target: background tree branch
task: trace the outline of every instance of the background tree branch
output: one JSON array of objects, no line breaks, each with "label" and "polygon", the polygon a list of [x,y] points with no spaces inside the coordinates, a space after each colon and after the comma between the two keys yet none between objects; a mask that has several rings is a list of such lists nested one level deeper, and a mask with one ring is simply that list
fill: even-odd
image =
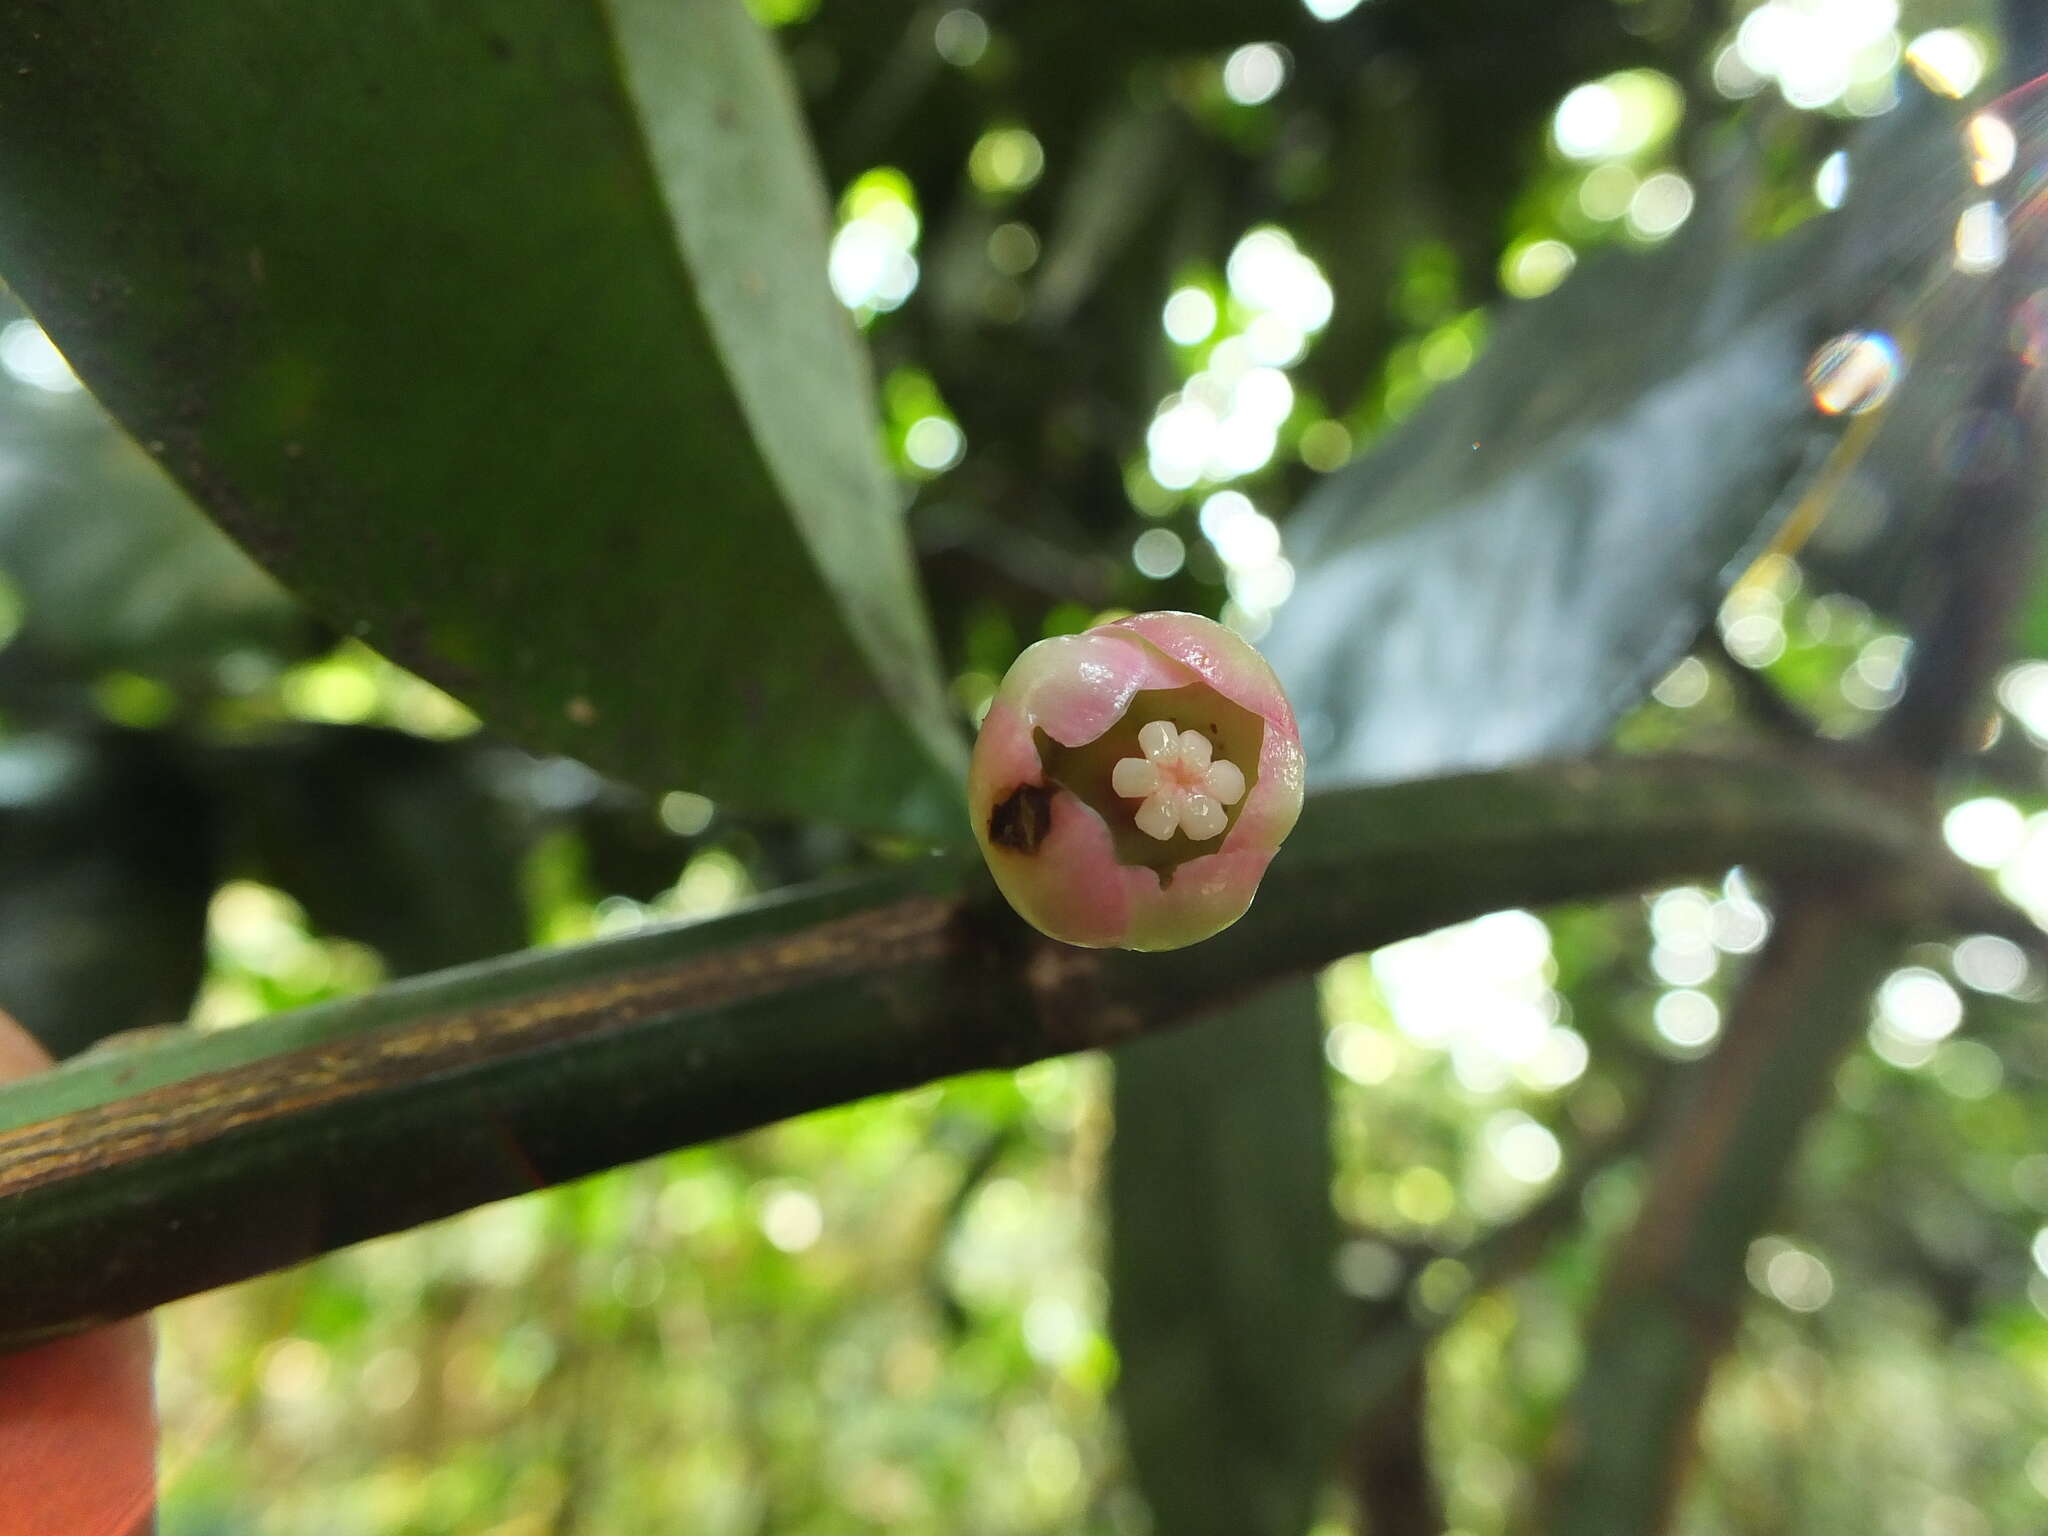
[{"label": "background tree branch", "polygon": [[[1838,1066],[1866,1024],[1871,996],[1912,931],[1896,889],[1852,876],[1786,883],[1777,928],[1731,1010],[1727,1033],[1662,1136],[1642,1210],[1611,1262],[1588,1331],[1585,1372],[1551,1442],[1551,1489],[1542,1529],[1551,1536],[1667,1529],[1682,1494],[1712,1367],[1728,1345],[1744,1299],[1744,1258],[1780,1203],[1793,1158]],[[1933,815],[1937,778],[1977,744],[1992,677],[2010,654],[2010,632],[2031,570],[2040,495],[2040,419],[2029,367],[2010,346],[1985,363],[1949,427],[1955,443],[1905,691],[1860,753],[1873,776],[1897,783]],[[2040,948],[2034,925],[1999,924],[2000,903],[1979,880],[1953,881],[1942,904]],[[2033,252],[2017,251],[1986,300],[2014,314],[2036,266]]]},{"label": "background tree branch", "polygon": [[1611,1265],[1587,1337],[1585,1375],[1551,1447],[1557,1484],[1544,1531],[1555,1536],[1663,1529],[1679,1494],[1711,1365],[1727,1345],[1744,1298],[1744,1256],[1779,1204],[1792,1155],[1842,1053],[1861,1033],[1871,992],[1891,962],[1903,933],[1870,894],[1838,891],[1791,904],[1731,1012],[1727,1035],[1700,1069],[1659,1140],[1642,1209]]}]

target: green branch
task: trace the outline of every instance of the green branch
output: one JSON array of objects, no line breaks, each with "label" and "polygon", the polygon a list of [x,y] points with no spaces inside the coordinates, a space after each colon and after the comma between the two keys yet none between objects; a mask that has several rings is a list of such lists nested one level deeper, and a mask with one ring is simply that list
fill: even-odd
[{"label": "green branch", "polygon": [[1556,1536],[1665,1530],[1680,1491],[1711,1366],[1728,1344],[1745,1298],[1745,1255],[1781,1202],[1795,1150],[1841,1059],[1866,1026],[1869,999],[1904,939],[1904,928],[1867,891],[1791,903],[1731,1010],[1727,1036],[1687,1083],[1688,1094],[1661,1131],[1642,1210],[1609,1267],[1585,1347],[1586,1368],[1555,1439],[1553,1495],[1543,1529]]},{"label": "green branch", "polygon": [[1920,867],[1939,856],[1919,822],[1891,802],[1811,760],[1617,759],[1548,765],[1334,794],[1315,799],[1246,920],[1213,942],[1170,956],[1081,951],[1039,939],[1000,906],[978,873],[938,858],[873,878],[765,901],[718,920],[438,973],[350,1002],[288,1014],[232,1032],[162,1040],[84,1059],[0,1095],[0,1347],[22,1345],[517,1193],[864,1096],[1120,1041],[1185,1020],[1290,973],[1486,911],[1627,891],[1745,863],[1787,875]]}]

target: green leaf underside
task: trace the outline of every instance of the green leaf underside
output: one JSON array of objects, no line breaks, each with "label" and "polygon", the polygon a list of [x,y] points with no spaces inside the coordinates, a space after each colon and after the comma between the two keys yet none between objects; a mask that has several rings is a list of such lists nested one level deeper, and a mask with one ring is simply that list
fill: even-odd
[{"label": "green leaf underside", "polygon": [[0,86],[0,268],[102,400],[231,533],[318,609],[460,695],[510,736],[658,788],[681,783],[739,806],[953,838],[960,753],[939,682],[857,340],[824,283],[827,216],[791,93],[772,45],[734,0],[428,5],[415,0],[180,11],[120,0],[86,12],[27,6],[0,18],[10,68]]},{"label": "green leaf underside", "polygon": [[1802,381],[1809,352],[1829,334],[1891,323],[1885,296],[1899,275],[1946,269],[1953,218],[1971,190],[1953,111],[1925,100],[1869,126],[1852,151],[1858,174],[1846,206],[1769,245],[1747,250],[1736,177],[1708,185],[1688,225],[1654,251],[1605,254],[1548,297],[1504,310],[1489,348],[1466,375],[1437,393],[1371,453],[1327,479],[1287,528],[1299,580],[1264,646],[1295,702],[1318,786],[1491,766],[1592,746],[1686,648],[1791,504],[1787,493],[1819,464],[1841,425],[1814,411]]},{"label": "green leaf underside", "polygon": [[[1066,747],[1041,730],[1033,730],[1034,742],[1048,778],[1076,796],[1102,819],[1109,831],[1115,856],[1123,864],[1152,868],[1160,873],[1162,885],[1170,882],[1172,870],[1191,859],[1218,850],[1256,786],[1266,724],[1260,716],[1199,683],[1178,689],[1144,690],[1135,694],[1123,716],[1099,737],[1078,747]],[[1145,724],[1164,719],[1178,730],[1195,729],[1210,740],[1215,758],[1233,761],[1245,775],[1246,793],[1227,810],[1228,823],[1220,837],[1197,842],[1178,829],[1170,839],[1156,839],[1138,829],[1133,819],[1135,804],[1114,792],[1112,777],[1117,761],[1144,755],[1137,738]]]}]

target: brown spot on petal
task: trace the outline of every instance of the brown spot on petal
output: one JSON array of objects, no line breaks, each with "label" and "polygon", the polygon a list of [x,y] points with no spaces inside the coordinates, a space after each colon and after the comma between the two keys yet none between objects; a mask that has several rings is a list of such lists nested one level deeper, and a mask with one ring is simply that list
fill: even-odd
[{"label": "brown spot on petal", "polygon": [[1020,785],[1009,797],[994,807],[990,815],[988,832],[990,844],[1028,855],[1035,854],[1050,832],[1052,821],[1052,801],[1055,791],[1051,785]]}]

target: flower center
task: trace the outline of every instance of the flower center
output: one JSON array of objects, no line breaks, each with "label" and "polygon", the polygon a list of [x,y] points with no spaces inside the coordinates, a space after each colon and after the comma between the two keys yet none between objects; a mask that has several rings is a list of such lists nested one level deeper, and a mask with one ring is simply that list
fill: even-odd
[{"label": "flower center", "polygon": [[1162,843],[1181,830],[1193,842],[1218,838],[1229,826],[1227,808],[1243,797],[1247,785],[1243,772],[1231,761],[1214,758],[1211,740],[1195,730],[1177,730],[1169,720],[1152,720],[1138,731],[1141,756],[1117,760],[1112,773],[1112,787],[1119,797],[1140,802],[1131,817],[1137,829]]}]

